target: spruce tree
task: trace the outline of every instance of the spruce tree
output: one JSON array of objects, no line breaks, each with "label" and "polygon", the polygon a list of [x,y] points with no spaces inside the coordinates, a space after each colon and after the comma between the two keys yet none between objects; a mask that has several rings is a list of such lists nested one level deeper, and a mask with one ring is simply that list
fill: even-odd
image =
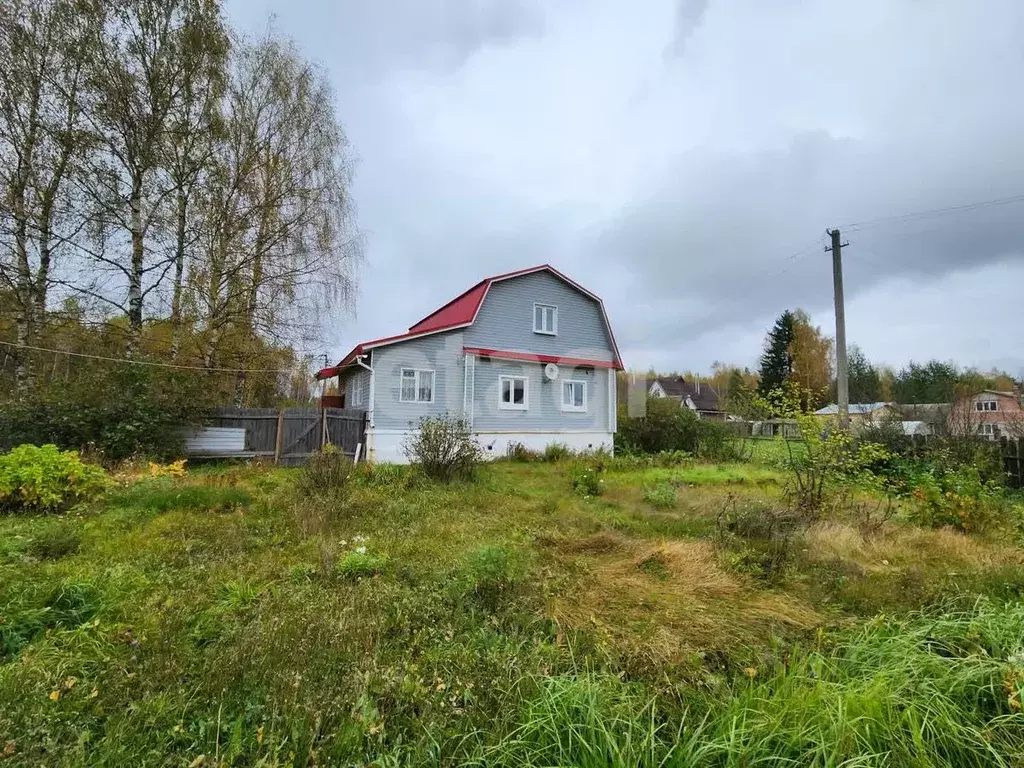
[{"label": "spruce tree", "polygon": [[765,343],[765,350],[761,358],[759,376],[760,380],[759,391],[763,396],[774,390],[784,386],[793,372],[793,361],[792,346],[796,336],[796,317],[793,312],[786,310],[781,314],[768,334]]}]

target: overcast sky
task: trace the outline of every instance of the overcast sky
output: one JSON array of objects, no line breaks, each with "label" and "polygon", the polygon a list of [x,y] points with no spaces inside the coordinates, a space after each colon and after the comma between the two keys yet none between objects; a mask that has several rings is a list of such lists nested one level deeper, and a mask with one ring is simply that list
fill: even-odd
[{"label": "overcast sky", "polygon": [[[337,91],[338,111],[358,159],[354,195],[367,246],[356,317],[328,329],[333,358],[360,341],[398,332],[488,274],[549,262],[603,296],[628,367],[707,370],[714,360],[755,366],[766,329],[785,308],[802,307],[833,334],[831,259],[822,249],[826,227],[844,227],[848,336],[874,360],[894,365],[934,357],[1024,374],[1024,6],[1022,0],[745,0],[228,0],[229,18],[242,31],[259,32],[272,22],[326,68]],[[849,227],[886,217],[1015,197],[1016,201]]]}]

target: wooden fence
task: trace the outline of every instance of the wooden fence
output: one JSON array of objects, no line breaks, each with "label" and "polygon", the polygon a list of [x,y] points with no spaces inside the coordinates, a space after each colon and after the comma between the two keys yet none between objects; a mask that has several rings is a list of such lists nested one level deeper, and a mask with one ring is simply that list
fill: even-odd
[{"label": "wooden fence", "polygon": [[[245,429],[244,450],[229,456],[241,458],[271,458],[278,463],[288,465],[301,464],[311,455],[329,444],[338,448],[342,453],[354,457],[358,446],[365,448],[366,411],[362,410],[330,408],[222,408],[214,411],[207,421],[207,426]],[[228,454],[218,453],[208,455],[228,458]]]}]

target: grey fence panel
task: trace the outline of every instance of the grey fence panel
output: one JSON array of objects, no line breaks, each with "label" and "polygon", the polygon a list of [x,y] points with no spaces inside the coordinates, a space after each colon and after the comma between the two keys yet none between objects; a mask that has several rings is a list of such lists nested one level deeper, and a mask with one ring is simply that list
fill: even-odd
[{"label": "grey fence panel", "polygon": [[365,441],[366,411],[356,409],[286,408],[281,410],[269,408],[220,408],[211,413],[207,423],[213,427],[245,430],[244,451],[202,453],[207,456],[213,455],[274,458],[281,464],[294,465],[303,463],[329,442],[347,455],[354,457],[358,446]]}]

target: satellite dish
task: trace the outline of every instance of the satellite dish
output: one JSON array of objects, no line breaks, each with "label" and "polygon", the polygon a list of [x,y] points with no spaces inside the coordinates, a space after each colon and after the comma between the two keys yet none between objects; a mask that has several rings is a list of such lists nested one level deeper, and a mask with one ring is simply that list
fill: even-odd
[{"label": "satellite dish", "polygon": [[547,363],[544,369],[544,375],[547,380],[557,380],[559,373],[559,369],[557,365],[553,363]]}]

